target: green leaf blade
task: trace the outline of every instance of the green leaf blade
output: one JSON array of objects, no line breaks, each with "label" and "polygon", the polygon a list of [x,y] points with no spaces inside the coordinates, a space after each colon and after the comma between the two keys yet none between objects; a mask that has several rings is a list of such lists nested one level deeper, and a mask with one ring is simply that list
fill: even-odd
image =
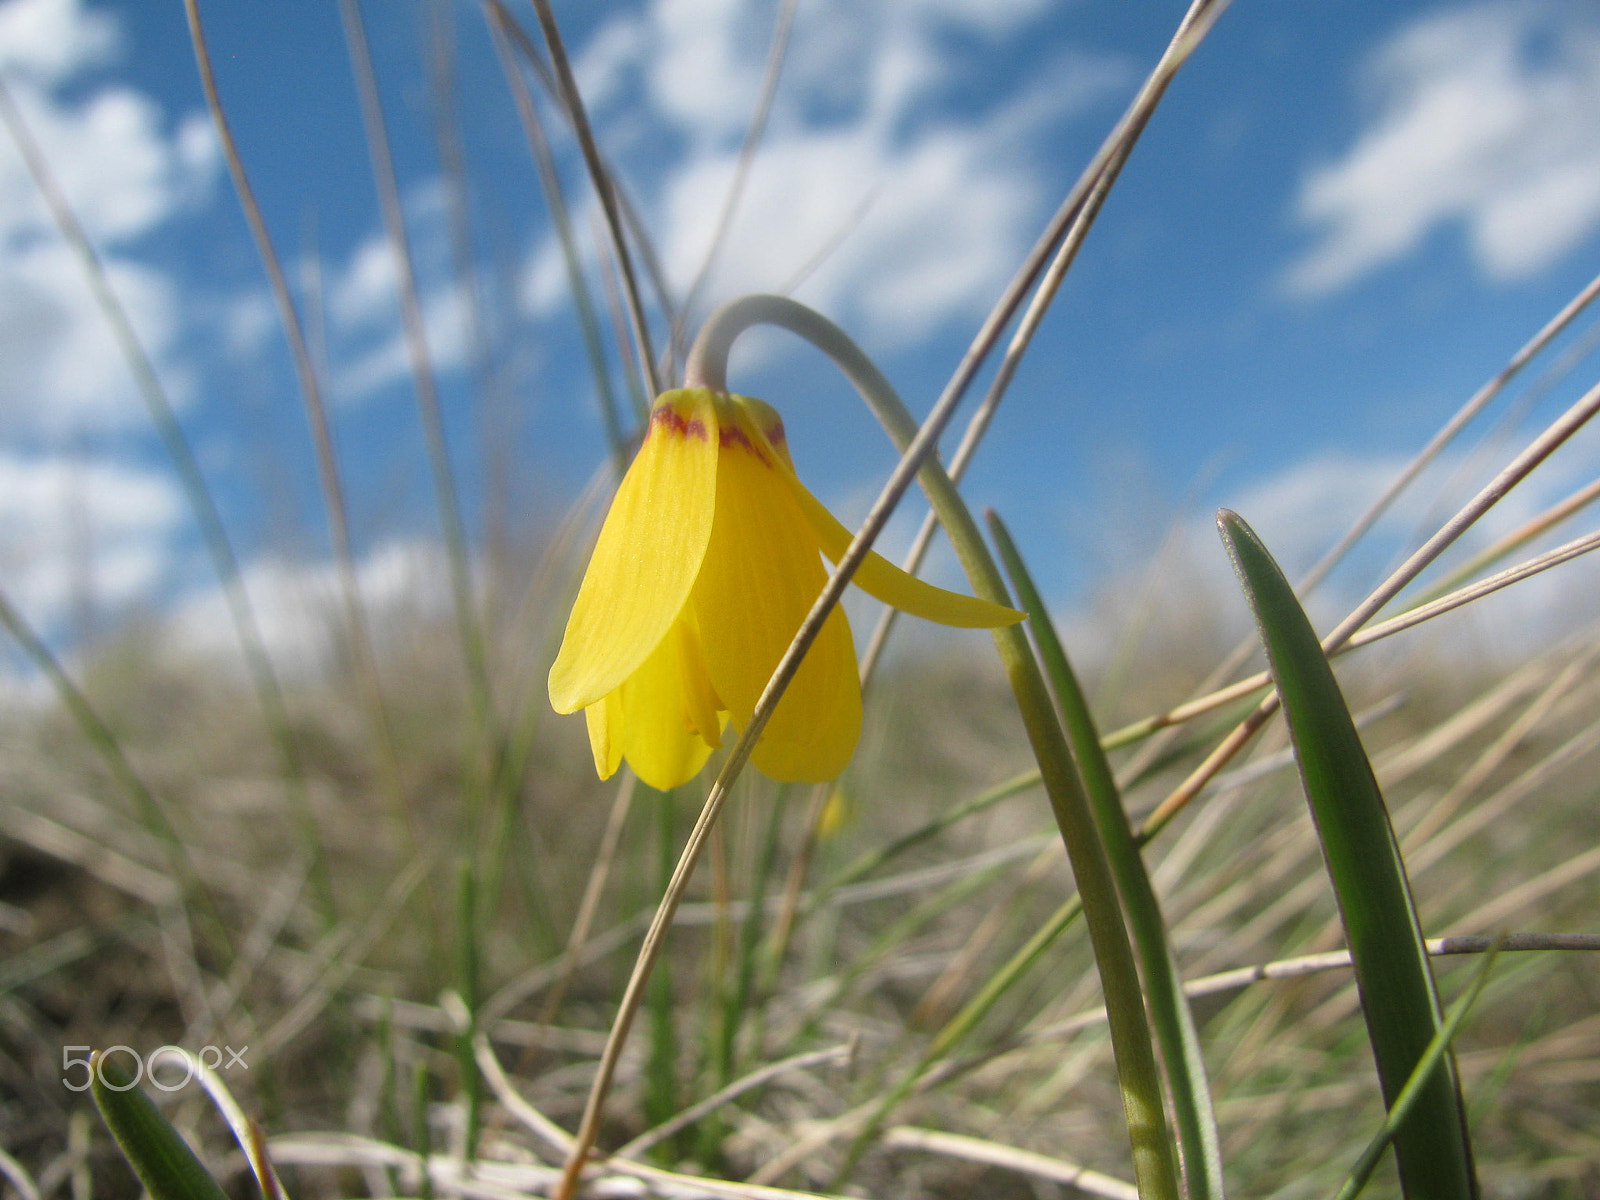
[{"label": "green leaf blade", "polygon": [[227,1196],[192,1151],[125,1069],[96,1052],[91,1060],[92,1097],[106,1125],[146,1191],[155,1200],[227,1200]]},{"label": "green leaf blade", "polygon": [[[1400,852],[1377,781],[1322,646],[1289,583],[1255,533],[1238,515],[1223,509],[1217,523],[1255,617],[1294,742],[1295,753],[1351,953],[1386,1106],[1392,1105],[1443,1024],[1442,1012]],[[1478,1191],[1454,1061],[1446,1057],[1432,1075],[1393,1141],[1405,1194],[1417,1200],[1474,1200]]]},{"label": "green leaf blade", "polygon": [[1189,1200],[1220,1200],[1225,1194],[1219,1135],[1196,1026],[1171,949],[1166,922],[1123,807],[1122,798],[1089,706],[1037,587],[1003,521],[991,510],[987,515],[994,543],[1029,621],[1051,691],[1054,696],[1103,839],[1139,955],[1154,1027],[1165,1067],[1179,1140]]}]

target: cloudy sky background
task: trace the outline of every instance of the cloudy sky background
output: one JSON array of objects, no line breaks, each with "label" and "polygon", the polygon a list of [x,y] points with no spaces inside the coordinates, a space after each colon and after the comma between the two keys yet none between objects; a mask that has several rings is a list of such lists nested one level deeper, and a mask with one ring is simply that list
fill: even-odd
[{"label": "cloudy sky background", "polygon": [[[1221,503],[1240,509],[1291,567],[1307,565],[1445,419],[1600,268],[1600,14],[1580,0],[1279,5],[1237,0],[1173,88],[1112,196],[969,478],[972,503],[1000,508],[1063,610],[1085,603],[1109,576],[1136,572],[1178,528],[1175,577],[1227,581],[1208,515]],[[705,297],[788,288],[857,335],[917,411],[925,411],[1012,270],[1163,47],[1182,6],[1074,0],[801,0],[776,108]],[[0,4],[0,75],[99,251],[213,485],[274,645],[293,643],[303,601],[331,587],[328,543],[304,412],[259,265],[206,115],[179,3],[6,0]],[[511,100],[476,3],[415,0],[366,12],[469,529],[525,541],[548,529],[606,458],[603,435],[554,238]],[[62,649],[135,611],[184,612],[196,633],[217,637],[223,612],[194,522],[105,320],[8,136],[0,154],[0,582],[27,619]],[[348,55],[333,3],[201,3],[225,106],[322,357],[368,601],[438,594],[437,520]],[[679,293],[700,271],[760,83],[778,5],[771,0],[557,3],[602,143],[623,171]],[[731,381],[783,410],[802,475],[848,520],[859,519],[893,460],[886,441],[849,390],[815,354],[776,334],[740,343]],[[1339,581],[1330,605],[1363,589],[1441,504],[1462,499],[1506,458],[1468,453],[1510,405],[1523,431],[1545,424],[1595,378],[1585,321],[1562,343],[1576,371],[1492,412]],[[447,109],[467,164],[475,278],[466,286],[454,270],[434,67],[444,29],[453,45],[454,87]],[[1595,478],[1600,438],[1583,437],[1507,507],[1500,528]],[[574,148],[552,120],[565,186],[587,246],[595,218]],[[1575,574],[1525,594],[1522,610],[1573,598]],[[903,545],[915,513],[890,530]]]}]

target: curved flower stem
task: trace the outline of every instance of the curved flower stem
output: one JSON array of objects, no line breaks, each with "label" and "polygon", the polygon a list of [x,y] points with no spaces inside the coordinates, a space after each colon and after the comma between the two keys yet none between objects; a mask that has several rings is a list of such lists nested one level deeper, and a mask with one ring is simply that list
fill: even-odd
[{"label": "curved flower stem", "polygon": [[[768,323],[791,329],[829,355],[868,400],[902,451],[901,460],[774,671],[748,722],[717,775],[644,939],[600,1060],[581,1122],[552,1200],[571,1200],[597,1135],[605,1102],[648,981],[707,840],[731,788],[800,662],[918,471],[979,596],[1006,604],[1007,591],[970,515],[932,451],[954,411],[961,389],[948,389],[920,430],[883,374],[843,332],[820,315],[781,296],[751,296],[722,308],[707,322],[688,358],[687,383],[726,391],[726,358],[736,336],[754,324]],[[1067,746],[1024,634],[1015,627],[994,634],[1011,679],[1083,894],[1090,933],[1104,983],[1112,1035],[1141,1190],[1151,1200],[1177,1200],[1179,1193],[1153,1049],[1133,959],[1110,871]]]},{"label": "curved flower stem", "polygon": [[[947,468],[952,480],[958,481],[971,461],[1022,358],[1106,198],[1170,79],[1220,12],[1225,0],[1193,0],[1169,47],[1130,108],[1130,116],[1108,140],[1105,152],[1093,161],[1037,245],[1017,283],[997,306],[997,313],[1013,314],[1023,291],[1037,277],[1039,281],[981,403],[974,412]],[[828,791],[825,785],[815,791],[805,826],[811,830],[793,865],[783,906],[767,952],[767,973],[774,974],[790,935],[799,889],[807,871],[818,818]],[[893,607],[885,607],[859,660],[862,688],[867,687],[899,614]],[[901,566],[908,574],[917,574],[939,524],[937,512],[927,513]],[[970,363],[987,354],[997,340],[1007,317],[986,322],[967,358]],[[1041,278],[1037,273],[1051,247],[1055,247],[1053,260]],[[790,293],[793,285],[778,290]]]},{"label": "curved flower stem", "polygon": [[[1012,684],[1083,899],[1085,915],[1107,999],[1115,1051],[1141,1191],[1144,1196],[1177,1196],[1177,1182],[1143,998],[1109,863],[1079,777],[1040,672],[1021,626],[992,630],[1003,665]],[[1002,604],[1011,603],[1003,579],[959,493],[931,451],[939,430],[931,419],[921,430],[882,372],[842,330],[813,310],[785,297],[752,294],[730,303],[709,318],[689,356],[685,382],[726,392],[726,357],[735,338],[753,324],[772,324],[798,334],[827,354],[855,385],[904,455],[892,481],[915,470],[977,596]],[[879,532],[871,516],[850,551]],[[854,565],[847,553],[830,584]]]},{"label": "curved flower stem", "polygon": [[[749,721],[717,776],[643,942],[600,1061],[580,1127],[552,1200],[570,1200],[598,1131],[601,1112],[648,979],[708,835],[735,780],[808,648],[920,469],[936,511],[949,513],[948,532],[977,593],[988,599],[1007,595],[1000,576],[946,473],[932,459],[934,448],[982,363],[1120,147],[1142,129],[1175,73],[1226,5],[1226,0],[1195,0],[1167,52],[1049,223],[978,333],[919,430],[885,378],[847,336],[815,313],[780,297],[750,297],[717,311],[702,330],[686,366],[686,382],[725,391],[726,360],[734,338],[752,324],[768,322],[792,329],[828,353],[872,403],[903,455],[772,675]],[[1151,1041],[1131,951],[1107,863],[1062,733],[1025,635],[1014,629],[995,633],[1084,895],[1089,928],[1101,971],[1141,1191],[1145,1197],[1177,1200],[1178,1186]]]}]

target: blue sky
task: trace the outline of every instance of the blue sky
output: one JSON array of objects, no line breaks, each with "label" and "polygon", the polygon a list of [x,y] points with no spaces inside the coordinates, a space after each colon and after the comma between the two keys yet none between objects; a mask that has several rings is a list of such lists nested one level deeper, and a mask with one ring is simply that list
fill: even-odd
[{"label": "blue sky", "polygon": [[[1172,88],[1091,235],[969,478],[972,503],[1000,507],[1062,605],[1150,556],[1172,523],[1194,531],[1194,555],[1221,569],[1207,515],[1221,502],[1239,507],[1291,561],[1307,562],[1401,462],[1600,267],[1600,15],[1581,2],[1275,4],[1237,0]],[[925,412],[988,306],[1164,45],[1181,5],[1090,0],[802,0],[771,124],[707,296],[783,288],[813,262],[795,294],[841,322],[874,354],[915,410]],[[305,418],[265,284],[204,110],[180,3],[7,0],[0,4],[0,71],[110,268],[219,496],[271,636],[289,640],[299,598],[328,586],[327,541]],[[513,537],[548,528],[605,458],[605,444],[545,207],[477,4],[368,3],[366,19],[400,176],[451,446],[474,536],[500,510]],[[0,139],[0,558],[6,592],[58,644],[136,607],[183,612],[198,631],[218,612],[214,579],[130,377],[8,139]],[[325,370],[368,596],[375,603],[419,587],[438,528],[354,86],[335,4],[201,2],[224,103],[303,310],[320,312]],[[778,5],[769,0],[556,4],[603,144],[625,173],[677,290],[697,273],[756,94]],[[848,519],[859,518],[893,460],[885,440],[840,379],[813,354],[776,336],[740,345],[731,382],[783,410],[802,475]],[[456,122],[466,160],[483,359],[452,259],[428,59],[441,20],[454,31]],[[594,213],[574,149],[553,121],[565,186],[586,244]],[[1554,497],[1596,472],[1593,441],[1556,464],[1537,496]],[[1548,418],[1594,375],[1591,359],[1528,414]],[[1397,516],[1396,538],[1424,515],[1421,501]]]}]

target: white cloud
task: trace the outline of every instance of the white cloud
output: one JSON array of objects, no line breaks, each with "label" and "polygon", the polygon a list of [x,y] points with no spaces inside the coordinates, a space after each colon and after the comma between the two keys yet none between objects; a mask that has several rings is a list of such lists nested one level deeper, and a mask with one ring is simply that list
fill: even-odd
[{"label": "white cloud", "polygon": [[[210,127],[186,125],[169,137],[164,131],[161,111],[148,97],[121,86],[107,86],[76,104],[39,89],[18,86],[12,93],[52,171],[90,237],[101,246],[116,245],[141,236],[171,215],[192,194],[194,165],[205,171],[214,160],[206,149]],[[4,168],[9,178],[6,194],[22,201],[7,206],[0,219],[7,238],[54,233],[55,227],[15,151],[8,144]]]},{"label": "white cloud", "polygon": [[[337,569],[330,561],[299,563],[268,556],[247,564],[241,575],[268,655],[281,670],[310,673],[324,666],[343,628],[343,609]],[[434,617],[449,611],[451,599],[443,550],[437,543],[415,539],[378,545],[355,564],[357,599],[381,637],[384,618]],[[189,650],[226,657],[237,657],[238,641],[226,599],[214,586],[189,598],[174,611],[169,625],[177,642]]]},{"label": "white cloud", "polygon": [[[979,111],[949,116],[945,100],[965,83],[949,34],[969,48],[1021,30],[1044,6],[1037,0],[993,4],[951,0],[866,4],[853,0],[821,0],[805,7],[793,31],[774,113],[713,275],[713,297],[783,287],[810,269],[799,295],[883,347],[906,345],[949,319],[983,313],[1021,256],[1044,197],[1038,146],[1045,129],[1132,83],[1132,69],[1122,60],[1079,52],[991,95]],[[624,126],[638,142],[674,155],[646,207],[669,276],[680,289],[696,276],[711,241],[761,82],[775,8],[753,0],[656,0],[601,27],[580,58],[602,106],[631,84],[643,88]],[[523,278],[523,298],[537,312],[553,306],[563,288],[558,248],[549,240],[535,249]],[[640,113],[655,124],[641,132]]]},{"label": "white cloud", "polygon": [[[1400,473],[1408,460],[1400,456],[1341,453],[1323,454],[1301,461],[1226,498],[1225,503],[1252,526],[1291,580],[1298,580],[1343,535]],[[1312,599],[1309,607],[1320,630],[1330,629],[1475,493],[1504,460],[1467,467],[1460,456],[1448,455],[1432,464],[1402,493]],[[1423,575],[1424,586],[1594,479],[1596,439],[1580,437],[1500,501]],[[1524,650],[1575,617],[1593,620],[1592,605],[1576,604],[1600,586],[1600,558],[1592,556],[1514,585],[1515,597],[1492,601],[1493,620],[1518,636],[1506,648]],[[1202,579],[1207,593],[1232,599],[1239,595],[1212,520],[1197,517],[1183,539],[1181,579]],[[1493,568],[1500,569],[1586,532],[1569,522]]]},{"label": "white cloud", "polygon": [[[105,63],[118,49],[117,24],[103,12],[86,10],[74,0],[13,0],[0,6],[0,69],[5,69],[12,98],[101,259],[149,354],[161,369],[175,400],[183,399],[185,375],[171,360],[181,328],[171,282],[162,272],[133,257],[141,238],[208,195],[220,159],[208,119],[194,113],[169,131],[163,113],[147,96],[120,85],[85,87],[84,72]],[[132,381],[75,257],[65,246],[12,139],[0,139],[0,348],[7,368],[0,380],[0,427],[16,432],[53,434],[141,421],[144,417]]]},{"label": "white cloud", "polygon": [[[94,297],[76,255],[63,242],[42,241],[0,252],[0,362],[0,427],[58,436],[82,429],[102,429],[144,420],[144,413],[127,364]],[[160,362],[178,335],[178,318],[171,282],[164,274],[130,260],[112,258],[104,262],[112,286],[128,312],[146,352]],[[180,400],[186,392],[184,372],[170,369],[164,372],[170,395]]]},{"label": "white cloud", "polygon": [[[327,314],[333,361],[332,382],[334,391],[347,400],[358,401],[410,376],[411,368],[399,307],[400,273],[385,232],[376,229],[361,240],[344,263],[330,273],[327,288]],[[405,203],[413,273],[416,280],[430,362],[435,371],[455,371],[466,364],[471,347],[468,302],[458,282],[452,277],[445,224],[443,187],[436,180],[411,188]]]},{"label": "white cloud", "polygon": [[398,317],[397,294],[399,275],[388,241],[381,233],[373,233],[361,242],[329,288],[327,308],[329,319],[348,329],[361,329],[384,323],[393,323]]},{"label": "white cloud", "polygon": [[1476,265],[1493,279],[1509,280],[1533,274],[1576,247],[1600,225],[1600,126],[1592,117],[1600,108],[1600,22],[1591,6],[1549,0],[1500,0],[1437,12],[1410,24],[1374,53],[1364,68],[1365,87],[1375,100],[1366,127],[1346,154],[1309,172],[1295,204],[1299,220],[1321,231],[1317,244],[1286,273],[1285,284],[1294,294],[1315,295],[1335,290],[1414,250],[1433,230],[1449,222],[1461,222]]},{"label": "white cloud", "polygon": [[[749,181],[739,216],[719,256],[718,289],[728,293],[775,289],[804,269],[817,253],[843,234],[837,251],[823,259],[800,289],[799,296],[879,342],[903,343],[925,333],[939,320],[985,308],[1020,255],[1019,234],[1039,197],[1036,183],[1022,170],[1004,170],[986,162],[987,141],[974,130],[952,129],[930,132],[905,149],[887,147],[869,130],[788,135],[769,144]],[[730,157],[692,162],[673,178],[665,196],[663,255],[674,278],[691,279],[705,252],[734,168]]]},{"label": "white cloud", "polygon": [[224,348],[234,360],[252,360],[259,354],[278,327],[278,310],[270,294],[265,289],[241,293],[228,299],[222,306],[219,316]]},{"label": "white cloud", "polygon": [[48,636],[58,629],[76,603],[113,608],[148,597],[165,576],[173,560],[172,540],[185,515],[178,487],[166,476],[120,463],[63,456],[21,456],[0,451],[0,575],[4,575],[6,593],[35,628]]},{"label": "white cloud", "polygon": [[915,0],[906,7],[913,10],[922,10],[932,18],[945,20],[953,24],[968,26],[991,35],[1003,33],[1032,18],[1049,6],[1049,0]]},{"label": "white cloud", "polygon": [[623,16],[609,20],[583,49],[574,62],[574,74],[587,108],[596,111],[609,105],[636,70],[644,52],[646,32],[642,21],[635,17]]},{"label": "white cloud", "polygon": [[103,12],[84,13],[80,0],[13,0],[0,8],[0,68],[9,78],[18,76],[48,83],[57,83],[85,67],[100,64],[112,56],[118,45],[117,25]]},{"label": "white cloud", "polygon": [[540,241],[528,256],[520,272],[517,287],[518,302],[525,311],[541,317],[548,317],[568,299],[567,274],[562,248],[555,236],[551,235]]},{"label": "white cloud", "polygon": [[649,7],[651,42],[644,56],[652,103],[671,123],[699,138],[718,138],[741,133],[761,80],[764,37],[760,22],[771,20],[772,5],[751,6],[743,0],[653,0]]}]

